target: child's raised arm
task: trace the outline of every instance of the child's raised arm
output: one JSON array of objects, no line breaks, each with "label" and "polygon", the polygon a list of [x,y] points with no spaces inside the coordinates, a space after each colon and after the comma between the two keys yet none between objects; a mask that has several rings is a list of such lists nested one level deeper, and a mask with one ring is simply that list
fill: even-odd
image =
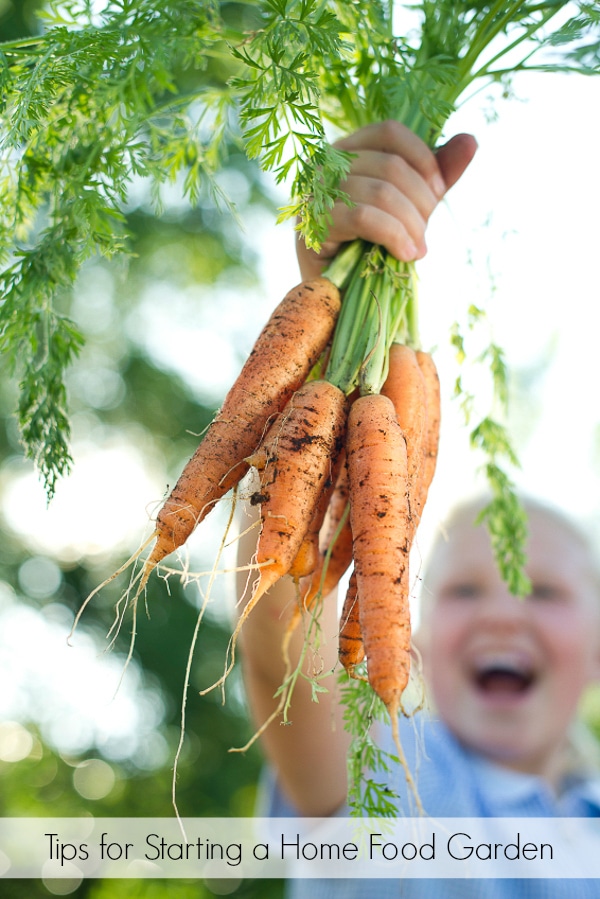
[{"label": "child's raised arm", "polygon": [[[474,155],[477,143],[468,135],[457,135],[434,155],[420,139],[399,123],[387,122],[363,128],[337,144],[355,153],[348,178],[343,185],[354,205],[336,204],[329,236],[319,256],[298,242],[299,265],[304,280],[318,275],[343,242],[359,238],[385,246],[391,253],[406,261],[422,257],[427,252],[424,237],[428,219],[447,189],[458,180]],[[329,692],[318,693],[316,702],[308,679],[299,678],[295,686],[287,727],[275,719],[263,733],[263,746],[284,794],[301,815],[328,816],[343,804],[347,793],[346,756],[349,739],[343,727],[342,712],[336,693],[336,682],[333,676],[325,681]],[[246,620],[241,631],[245,685],[256,726],[262,725],[277,707],[276,693],[283,680],[285,670],[281,650],[284,634],[296,603],[296,589],[290,577],[284,577],[263,596]],[[323,640],[316,651],[308,651],[304,667],[307,674],[331,671],[337,664],[338,611],[334,594],[326,598],[320,620]],[[257,528],[251,528],[240,541],[240,565],[246,565],[256,549]],[[303,628],[297,626],[290,648],[290,659],[294,666],[303,642]],[[240,573],[238,594],[242,595],[247,585],[247,572]],[[244,527],[250,526],[252,518],[244,519]]]}]

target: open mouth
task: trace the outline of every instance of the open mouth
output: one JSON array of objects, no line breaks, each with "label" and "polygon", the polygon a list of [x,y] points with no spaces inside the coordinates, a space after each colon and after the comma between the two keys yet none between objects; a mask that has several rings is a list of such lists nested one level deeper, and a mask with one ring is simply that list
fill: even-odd
[{"label": "open mouth", "polygon": [[527,693],[534,683],[536,678],[535,672],[530,666],[510,661],[491,661],[477,665],[473,673],[473,680],[478,690],[487,695],[521,695]]}]

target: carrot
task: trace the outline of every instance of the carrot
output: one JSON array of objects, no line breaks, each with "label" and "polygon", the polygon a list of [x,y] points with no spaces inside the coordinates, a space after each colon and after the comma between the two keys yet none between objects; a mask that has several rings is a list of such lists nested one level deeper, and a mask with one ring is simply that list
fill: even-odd
[{"label": "carrot", "polygon": [[256,592],[261,594],[290,569],[316,509],[323,486],[342,447],[345,435],[347,411],[346,396],[336,387],[325,380],[309,381],[296,392],[274,427],[267,451],[268,461],[261,478],[259,498],[262,525],[257,548],[256,561],[261,568]]},{"label": "carrot", "polygon": [[[321,599],[330,594],[335,588],[352,561],[352,537],[349,523],[348,482],[344,448],[341,449],[336,466],[337,476],[333,489],[327,491],[327,498],[322,494],[317,509],[299,552],[289,573],[292,574],[303,549],[310,539],[310,551],[312,556],[316,548],[317,554],[313,570],[300,578],[298,600],[287,626],[282,641],[282,656],[287,666],[289,662],[289,644],[304,612],[311,612],[316,600]],[[329,500],[318,535],[314,533],[318,519],[322,514],[325,497]]]},{"label": "carrot", "polygon": [[416,351],[416,358],[424,378],[425,396],[427,411],[426,429],[424,436],[423,470],[420,479],[420,488],[417,500],[417,513],[420,519],[435,471],[439,450],[441,415],[441,402],[439,377],[435,363],[431,355],[423,351]]},{"label": "carrot", "polygon": [[211,509],[216,501],[238,482],[249,468],[244,459],[253,452],[262,438],[270,419],[282,409],[295,391],[302,385],[328,343],[340,308],[339,290],[327,278],[318,278],[293,288],[274,311],[257,340],[237,379],[195,453],[189,461],[158,515],[156,525],[156,544],[146,562],[144,582],[154,567],[167,555],[184,544],[196,526]]},{"label": "carrot", "polygon": [[313,573],[319,564],[320,554],[320,533],[329,508],[332,495],[335,489],[338,476],[342,465],[345,461],[345,454],[342,448],[338,455],[337,459],[330,472],[324,485],[308,529],[303,539],[298,552],[290,569],[289,573],[297,582]]},{"label": "carrot", "polygon": [[408,564],[409,538],[412,531],[407,494],[408,483],[406,441],[397,421],[392,401],[381,394],[361,397],[352,406],[349,414],[347,448],[350,489],[350,512],[356,577],[360,598],[360,619],[368,665],[369,683],[389,709],[399,709],[401,695],[408,681],[410,652],[410,628],[408,604]]},{"label": "carrot", "polygon": [[[319,553],[318,550],[318,529],[314,530],[315,525],[312,522],[301,544],[291,567],[288,572],[295,582],[299,582],[302,578],[307,577],[313,572],[318,562]],[[319,511],[318,507],[312,519],[318,518]]]},{"label": "carrot", "polygon": [[395,343],[390,347],[389,364],[389,372],[381,392],[392,400],[398,422],[405,436],[407,450],[408,480],[408,494],[411,517],[417,520],[420,512],[418,505],[420,494],[420,480],[424,466],[424,440],[426,431],[427,415],[425,380],[415,352],[411,347]]},{"label": "carrot", "polygon": [[[319,504],[316,515],[306,538],[312,540],[311,554],[317,549],[315,564],[310,571],[306,571],[301,590],[304,608],[309,610],[316,595],[324,597],[333,591],[351,563],[352,557],[352,540],[348,514],[348,477],[345,450],[341,449],[334,473],[334,484],[329,492],[329,496],[323,496]],[[358,390],[351,392],[349,398],[350,406],[359,395]],[[312,579],[307,577],[312,574]]]},{"label": "carrot", "polygon": [[264,593],[290,570],[317,506],[323,486],[344,443],[347,414],[347,400],[345,394],[331,383],[323,380],[314,380],[306,383],[297,391],[271,427],[264,446],[250,459],[262,466],[259,489],[250,499],[250,503],[261,504],[261,526],[255,559],[259,574],[250,598],[238,620],[230,642],[230,661],[223,676],[213,687],[222,683],[234,664],[236,640],[245,620]]},{"label": "carrot", "polygon": [[301,597],[303,609],[310,609],[317,597],[325,597],[333,591],[352,562],[352,535],[349,516],[349,490],[347,465],[344,453],[338,477],[319,536],[320,553],[317,565],[310,578],[306,578],[302,584]]},{"label": "carrot", "polygon": [[340,618],[340,627],[338,652],[340,661],[350,676],[356,679],[355,667],[363,661],[365,655],[359,616],[359,600],[357,586],[356,574],[353,570],[350,579]]},{"label": "carrot", "polygon": [[367,664],[368,681],[389,712],[394,742],[409,785],[420,809],[420,801],[402,749],[399,733],[398,716],[402,708],[402,694],[408,683],[410,670],[411,640],[408,563],[413,530],[408,501],[408,463],[405,437],[398,423],[392,401],[381,393],[360,397],[350,408],[346,448],[350,488],[350,510],[357,589],[360,598],[359,618]]}]

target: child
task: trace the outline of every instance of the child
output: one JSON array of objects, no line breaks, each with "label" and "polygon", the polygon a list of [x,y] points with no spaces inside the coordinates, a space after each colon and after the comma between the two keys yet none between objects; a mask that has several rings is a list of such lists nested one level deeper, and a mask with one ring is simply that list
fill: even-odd
[{"label": "child", "polygon": [[[600,584],[592,554],[583,537],[563,517],[530,502],[529,575],[533,584],[532,595],[523,601],[511,596],[497,573],[486,531],[473,525],[479,506],[467,505],[451,519],[433,551],[423,589],[423,620],[417,639],[436,715],[419,714],[419,723],[402,721],[402,741],[426,814],[438,817],[600,816],[600,783],[574,755],[569,732],[583,688],[600,675]],[[335,254],[339,241],[357,237],[377,241],[405,261],[425,254],[425,223],[444,191],[460,177],[476,149],[472,138],[460,134],[434,156],[415,136],[396,124],[367,127],[341,143],[357,153],[346,187],[357,207],[337,207],[324,256]],[[273,776],[269,794],[268,814],[322,816],[344,813],[347,786],[345,760],[349,743],[333,678],[329,690],[313,702],[309,683],[299,679],[292,700],[290,727],[271,724],[263,734],[263,745]],[[333,881],[292,882],[290,895],[318,897],[391,896],[553,897],[594,895],[589,882],[579,881]],[[285,578],[262,599],[245,623],[242,634],[246,688],[256,722],[262,723],[276,706],[275,693],[282,681],[281,640],[295,601],[295,587]],[[324,643],[310,665],[325,672],[337,666],[338,610],[333,595],[324,602],[321,620]],[[317,275],[323,259],[299,247],[299,259],[304,277]],[[403,813],[412,811],[401,766],[389,784],[400,797]],[[246,560],[253,552],[253,530],[244,539],[241,551]],[[380,734],[383,747],[395,752],[388,733]],[[297,629],[295,651],[303,637]]]},{"label": "child", "polygon": [[439,537],[432,551],[423,588],[423,620],[417,640],[423,657],[425,677],[435,702],[437,715],[460,745],[492,763],[522,774],[536,775],[545,795],[538,801],[548,814],[554,806],[561,814],[585,814],[579,792],[572,793],[574,784],[581,788],[588,773],[582,759],[574,754],[575,745],[569,735],[581,695],[589,683],[600,678],[600,579],[594,555],[585,537],[563,516],[538,502],[525,500],[528,517],[527,571],[531,582],[531,594],[523,601],[511,595],[499,576],[486,529],[473,524],[484,503],[470,503],[458,508],[445,526],[446,539]]}]

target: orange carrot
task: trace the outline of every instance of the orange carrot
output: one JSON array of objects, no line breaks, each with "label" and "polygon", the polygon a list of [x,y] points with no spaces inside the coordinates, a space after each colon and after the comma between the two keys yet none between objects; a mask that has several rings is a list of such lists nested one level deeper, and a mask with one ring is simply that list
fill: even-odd
[{"label": "orange carrot", "polygon": [[348,513],[349,499],[348,470],[344,455],[335,487],[331,497],[325,520],[321,529],[319,539],[320,550],[318,562],[310,578],[303,580],[301,588],[301,596],[302,604],[305,609],[310,609],[317,597],[326,597],[333,591],[352,562],[352,535]]},{"label": "orange carrot", "polygon": [[426,407],[427,411],[426,429],[424,439],[423,469],[420,479],[420,488],[417,500],[417,515],[421,516],[435,471],[439,449],[441,414],[441,402],[439,377],[432,355],[423,351],[416,351],[416,358],[424,378]]},{"label": "orange carrot", "polygon": [[[297,584],[302,578],[307,577],[313,572],[318,562],[318,529],[315,536],[312,522],[300,546],[297,554],[288,573]],[[319,512],[318,507],[313,518],[317,517]]]},{"label": "orange carrot", "polygon": [[345,454],[342,447],[335,463],[332,467],[324,485],[308,529],[301,544],[297,555],[288,573],[297,581],[309,576],[314,572],[319,562],[320,555],[319,550],[320,533],[327,513],[341,467],[345,460]]},{"label": "orange carrot", "polygon": [[413,529],[408,502],[408,466],[406,442],[390,399],[382,394],[361,396],[351,407],[348,420],[347,451],[350,489],[350,513],[354,544],[354,558],[359,598],[359,618],[367,664],[368,681],[389,712],[394,742],[408,783],[421,810],[420,800],[402,749],[399,733],[398,716],[402,708],[402,694],[408,683],[410,670],[411,640],[408,564]]},{"label": "orange carrot", "polygon": [[323,380],[314,380],[306,383],[298,390],[270,429],[261,458],[266,459],[260,480],[260,488],[249,500],[261,506],[261,528],[255,558],[259,573],[250,598],[238,620],[231,639],[230,662],[220,683],[224,680],[234,664],[236,641],[243,623],[263,594],[289,571],[316,509],[322,488],[343,445],[346,430],[347,402],[345,394],[332,384]]},{"label": "orange carrot", "polygon": [[340,661],[350,676],[356,679],[355,667],[363,661],[365,655],[359,616],[359,600],[357,586],[356,574],[353,570],[350,579],[340,618],[340,627],[338,652]]},{"label": "orange carrot", "polygon": [[270,419],[281,410],[292,395],[303,383],[328,343],[340,308],[339,292],[332,282],[324,278],[318,278],[293,288],[274,311],[259,337],[237,380],[229,392],[221,409],[209,427],[195,454],[188,463],[158,515],[156,525],[156,543],[146,563],[145,580],[153,568],[167,555],[184,544],[196,526],[211,509],[216,501],[238,482],[249,468],[243,460],[253,452],[263,437]]},{"label": "orange carrot", "polygon": [[360,621],[367,661],[369,682],[392,715],[399,711],[402,692],[408,683],[411,647],[408,596],[408,557],[412,530],[407,495],[408,483],[406,441],[397,420],[392,402],[382,394],[361,397],[351,407],[348,423],[347,451],[350,487],[350,513],[353,538],[355,568],[360,599]]},{"label": "orange carrot", "polygon": [[256,592],[261,594],[280,577],[289,571],[315,511],[323,486],[342,447],[345,435],[347,411],[346,397],[338,388],[325,380],[308,381],[296,392],[271,430],[271,437],[266,451],[268,460],[261,477],[260,489],[257,498],[260,503],[262,525],[257,548],[256,561],[261,567]]},{"label": "orange carrot", "polygon": [[[336,466],[337,476],[333,489],[327,489],[326,496],[322,494],[310,527],[289,573],[292,574],[302,552],[309,542],[311,556],[316,552],[316,560],[312,571],[300,578],[298,600],[287,626],[282,641],[282,657],[287,665],[289,661],[289,644],[304,612],[311,612],[316,601],[329,595],[334,589],[352,561],[352,537],[349,523],[348,482],[344,448],[341,449]],[[315,534],[318,519],[322,516],[324,499],[330,500],[319,531]]]},{"label": "orange carrot", "polygon": [[406,439],[408,467],[410,512],[416,522],[420,512],[418,505],[420,491],[419,484],[422,473],[427,415],[425,381],[414,350],[408,346],[394,343],[390,348],[389,365],[389,372],[381,392],[392,400],[398,421]]}]

